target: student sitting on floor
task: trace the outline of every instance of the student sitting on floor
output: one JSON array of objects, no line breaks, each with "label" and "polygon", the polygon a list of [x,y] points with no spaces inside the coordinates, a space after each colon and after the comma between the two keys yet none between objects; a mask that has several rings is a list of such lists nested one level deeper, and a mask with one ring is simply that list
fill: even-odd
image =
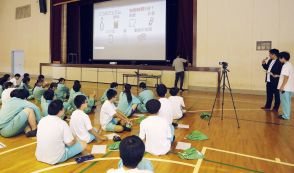
[{"label": "student sitting on floor", "polygon": [[106,90],[103,94],[100,99],[101,104],[103,104],[107,99],[108,101],[107,95],[106,95],[108,90],[112,89],[117,91],[118,83],[114,82],[113,81],[110,85],[110,88]]},{"label": "student sitting on floor", "polygon": [[114,104],[114,103],[116,100],[117,92],[114,90],[108,90],[107,92],[107,96],[108,100],[105,101],[101,108],[100,115],[100,123],[102,127],[102,129],[106,131],[117,132],[121,132],[127,129],[125,128],[126,123],[131,123],[130,120],[121,113],[117,111],[115,110],[117,110]]},{"label": "student sitting on floor", "polygon": [[9,82],[5,82],[7,83],[4,83],[3,87],[3,91],[1,97],[2,103],[2,107],[11,97],[10,95],[12,91],[16,89],[16,88],[13,87],[13,83]]},{"label": "student sitting on floor", "polygon": [[23,78],[28,78],[26,77],[30,78],[30,74],[28,73],[24,73]]},{"label": "student sitting on floor", "polygon": [[169,99],[166,98],[167,89],[165,85],[163,84],[159,84],[156,89],[157,93],[158,97],[159,95],[159,100],[161,104],[161,107],[158,113],[158,117],[159,116],[165,119],[168,123],[171,129],[171,133],[173,137],[174,135],[174,126],[172,125],[173,121],[173,111],[172,105]]},{"label": "student sitting on floor", "polygon": [[183,113],[185,113],[185,109],[184,111],[185,106],[183,97],[179,96],[178,97],[179,89],[175,87],[170,89],[170,95],[172,95],[168,98],[170,101],[172,106],[173,118],[174,119],[179,119],[183,117]]},{"label": "student sitting on floor", "polygon": [[131,85],[129,84],[125,84],[124,89],[124,91],[120,93],[119,98],[118,107],[117,107],[119,111],[120,111],[125,115],[128,117],[129,117],[136,111],[137,107],[140,102],[138,98],[136,98],[133,94],[132,96],[131,89]]},{"label": "student sitting on floor", "polygon": [[172,135],[170,126],[165,119],[160,116],[159,115],[159,111],[162,107],[161,108],[161,103],[157,100],[156,99],[152,99],[146,103],[146,107],[148,111],[151,115],[145,119],[140,123],[140,130],[139,137],[143,140],[145,140],[146,152],[149,152],[150,154],[157,155],[163,155],[167,154],[170,150],[171,146],[171,142],[173,138],[173,135]]},{"label": "student sitting on floor", "polygon": [[111,169],[106,172],[108,173],[151,173],[153,172],[153,168],[151,162],[148,160],[143,158],[145,150],[145,146],[143,141],[138,137],[133,135],[134,136],[129,136],[123,139],[120,144],[119,148],[121,161],[120,161],[119,165],[119,169]]},{"label": "student sitting on floor", "polygon": [[39,103],[41,103],[41,98],[45,90],[43,87],[44,81],[42,79],[38,79],[40,80],[36,80],[38,81],[36,82],[32,92],[33,92],[34,99]]},{"label": "student sitting on floor", "polygon": [[37,124],[39,121],[41,117],[41,113],[38,107],[32,103],[25,100],[29,95],[29,93],[25,90],[20,89],[16,89],[11,92],[11,98],[7,100],[7,102],[2,107],[0,111],[0,132],[1,136],[6,137],[12,137],[17,135],[23,132],[25,132],[26,136],[28,137],[32,137],[36,135],[37,129]]},{"label": "student sitting on floor", "polygon": [[[70,96],[68,100],[69,108],[69,110],[73,111],[77,109],[76,108],[74,104],[74,100],[76,96],[81,95],[87,96],[79,90],[81,90],[81,84],[79,83],[75,83],[73,86],[73,91],[76,92],[71,95]],[[95,95],[94,93],[90,95],[89,98],[87,97],[86,96],[87,100],[87,108],[84,109],[85,114],[86,113],[90,113],[91,112],[93,107],[95,106],[95,102],[94,97],[95,99]]]},{"label": "student sitting on floor", "polygon": [[2,93],[4,89],[4,85],[7,81],[8,83],[8,81],[10,77],[10,75],[9,74],[5,74],[4,76],[0,78],[0,103],[2,103]]},{"label": "student sitting on floor", "polygon": [[44,162],[50,164],[54,164],[63,162],[71,158],[85,150],[87,146],[86,142],[80,141],[80,142],[75,139],[72,134],[70,128],[67,123],[60,118],[64,114],[63,103],[61,100],[54,100],[49,104],[48,111],[49,115],[41,119],[40,123],[38,125],[37,141],[37,145],[35,155],[38,161]]},{"label": "student sitting on floor", "polygon": [[[71,88],[69,94],[70,92],[69,97],[69,99],[70,97],[71,99],[76,92],[72,89],[74,88]],[[76,80],[75,80],[73,84],[73,86],[80,84],[80,81]]]},{"label": "student sitting on floor", "polygon": [[66,100],[64,99],[68,98],[69,94],[69,88],[65,86],[65,80],[64,78],[60,78],[58,81],[57,88],[55,92],[56,92],[56,95],[57,99]]},{"label": "student sitting on floor", "polygon": [[45,88],[49,86],[49,83],[45,81],[45,79],[44,75],[39,75],[37,81],[43,81],[42,87]]},{"label": "student sitting on floor", "polygon": [[140,104],[138,106],[138,111],[144,113],[146,113],[147,112],[146,107],[146,103],[150,100],[155,98],[153,93],[152,91],[147,89],[146,84],[143,82],[142,81],[139,85],[139,87],[141,91],[139,94],[138,99],[140,100]]},{"label": "student sitting on floor", "polygon": [[93,128],[89,117],[84,111],[87,107],[87,98],[83,95],[79,95],[75,97],[74,102],[74,103],[77,108],[72,114],[71,116],[70,123],[70,127],[73,134],[79,138],[79,139],[88,143],[92,142],[94,140],[107,140],[107,137],[105,137],[99,134],[100,132],[100,128]]},{"label": "student sitting on floor", "polygon": [[28,91],[30,96],[29,95],[28,100],[33,99],[34,95],[33,97],[32,90],[29,84],[30,82],[30,78],[28,77],[24,77],[22,80],[21,85],[20,83],[19,89],[24,89]]},{"label": "student sitting on floor", "polygon": [[43,95],[41,99],[41,104],[43,118],[44,117],[48,115],[48,108],[49,104],[53,101],[54,97],[54,91],[50,89],[46,90],[43,94]]},{"label": "student sitting on floor", "polygon": [[17,73],[18,74],[15,74],[13,78],[10,79],[10,82],[12,82],[14,86],[14,87],[18,87],[20,83],[19,80],[21,76],[21,75]]}]

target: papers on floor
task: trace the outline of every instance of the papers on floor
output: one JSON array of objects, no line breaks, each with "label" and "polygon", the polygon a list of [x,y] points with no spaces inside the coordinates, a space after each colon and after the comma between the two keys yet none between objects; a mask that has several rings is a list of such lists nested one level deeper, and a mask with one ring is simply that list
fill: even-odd
[{"label": "papers on floor", "polygon": [[6,145],[0,142],[0,148],[5,148],[6,146]]},{"label": "papers on floor", "polygon": [[106,145],[93,145],[92,149],[91,154],[105,154],[106,152]]},{"label": "papers on floor", "polygon": [[115,136],[119,136],[119,135],[115,133],[112,133],[110,134],[103,135],[109,139],[107,140],[113,140],[114,135]]},{"label": "papers on floor", "polygon": [[178,124],[177,128],[189,129],[189,125],[182,124]]},{"label": "papers on floor", "polygon": [[181,150],[185,150],[191,148],[191,143],[179,142],[178,141],[176,148],[176,149]]}]

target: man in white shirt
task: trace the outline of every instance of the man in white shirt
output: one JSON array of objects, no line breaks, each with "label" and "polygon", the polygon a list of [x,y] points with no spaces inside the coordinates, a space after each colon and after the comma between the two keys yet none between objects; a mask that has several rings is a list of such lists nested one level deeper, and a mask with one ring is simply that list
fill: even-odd
[{"label": "man in white shirt", "polygon": [[184,63],[187,63],[187,60],[184,59],[179,57],[179,56],[175,59],[174,60],[172,65],[175,69],[176,74],[175,77],[175,82],[174,87],[177,87],[179,79],[180,79],[180,90],[183,91],[183,87],[182,89],[183,86],[185,73],[184,70]]},{"label": "man in white shirt", "polygon": [[94,140],[107,140],[107,137],[105,137],[99,134],[98,129],[100,132],[100,128],[93,128],[89,116],[83,111],[88,107],[87,102],[87,98],[83,95],[79,95],[75,97],[74,102],[75,105],[77,109],[72,113],[70,121],[70,127],[73,134],[79,138],[79,139],[88,143],[92,142]]},{"label": "man in white shirt", "polygon": [[111,89],[107,91],[106,95],[108,99],[103,104],[101,108],[100,115],[100,123],[102,127],[102,129],[106,131],[117,132],[121,132],[125,130],[126,128],[125,126],[127,122],[131,124],[130,120],[125,116],[119,112],[118,112],[116,107],[114,104],[117,98],[117,92],[114,90]]},{"label": "man in white shirt", "polygon": [[146,151],[154,155],[163,155],[167,154],[170,150],[171,146],[171,143],[173,136],[171,132],[171,129],[167,121],[158,115],[158,112],[161,107],[161,103],[157,100],[156,99],[152,99],[146,103],[147,112],[151,114],[148,118],[147,118],[142,121],[140,125],[140,129],[139,136],[142,140],[145,140]]},{"label": "man in white shirt", "polygon": [[60,118],[64,113],[63,102],[60,100],[54,100],[49,104],[48,111],[49,115],[41,119],[38,125],[37,138],[37,145],[35,154],[38,161],[44,162],[50,164],[54,164],[58,163],[63,162],[71,158],[80,153],[86,149],[87,145],[86,143],[82,141],[78,142],[73,136],[69,127],[65,121]]},{"label": "man in white shirt", "polygon": [[290,54],[287,52],[281,52],[279,56],[280,58],[280,62],[284,64],[282,68],[282,69],[279,81],[278,88],[280,92],[280,96],[282,105],[283,113],[279,118],[289,120],[291,115],[291,98],[292,94],[294,91],[294,70],[293,65],[289,62],[290,58]]},{"label": "man in white shirt", "polygon": [[177,88],[171,88],[170,91],[170,95],[172,95],[168,98],[170,101],[172,106],[173,118],[175,119],[179,119],[183,117],[183,113],[185,112],[184,110],[185,106],[183,97],[179,96],[178,95],[179,89]]},{"label": "man in white shirt", "polygon": [[21,78],[20,74],[17,73],[17,75],[16,73],[12,79],[10,79],[10,82],[12,82],[15,88],[16,87],[18,86],[20,82],[19,83],[20,76]]},{"label": "man in white shirt", "polygon": [[158,113],[158,117],[159,116],[166,120],[170,127],[172,136],[174,136],[174,126],[172,125],[173,121],[173,110],[172,105],[169,99],[166,98],[167,89],[165,85],[163,84],[159,84],[156,89],[157,94],[159,98],[159,102],[161,103],[161,107]]},{"label": "man in white shirt", "polygon": [[279,50],[275,49],[271,49],[269,52],[270,61],[266,62],[267,58],[262,61],[262,66],[266,72],[266,76],[265,80],[266,84],[266,94],[267,98],[266,103],[263,107],[260,108],[267,110],[270,110],[272,105],[273,95],[275,99],[275,101],[274,106],[272,110],[273,111],[278,112],[278,111],[280,104],[280,96],[279,91],[277,88],[279,80],[279,76],[281,72],[282,67],[282,63],[278,60]]},{"label": "man in white shirt", "polygon": [[6,82],[5,84],[4,82],[3,89],[4,89],[1,96],[2,103],[2,107],[5,103],[6,105],[6,103],[11,97],[10,95],[12,91],[16,89],[16,88],[13,87],[13,83],[11,82]]},{"label": "man in white shirt", "polygon": [[153,171],[153,167],[152,170],[148,169],[140,169],[138,166],[142,160],[144,155],[145,149],[145,147],[143,141],[138,137],[133,135],[125,138],[121,141],[119,148],[120,154],[120,158],[122,159],[123,165],[121,168],[117,169],[111,169],[106,172],[109,173],[152,173]]}]

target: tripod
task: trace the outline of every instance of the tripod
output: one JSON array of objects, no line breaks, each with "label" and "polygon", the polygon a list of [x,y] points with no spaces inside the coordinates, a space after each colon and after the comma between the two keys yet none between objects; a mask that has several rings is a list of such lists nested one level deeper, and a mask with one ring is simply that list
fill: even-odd
[{"label": "tripod", "polygon": [[[239,129],[240,127],[238,118],[234,101],[229,80],[228,75],[229,69],[228,71],[227,67],[223,66],[222,73],[219,83],[221,84],[222,81],[222,88],[221,86],[222,92],[222,109],[221,120],[223,120],[223,112],[224,102],[224,98],[225,88],[227,88],[229,90],[233,105],[236,119],[238,126]],[[214,110],[217,98],[220,94],[220,90],[218,90],[216,94],[216,95],[212,109],[211,114],[211,116],[209,120],[208,124],[209,126],[213,115]],[[226,85],[226,81],[227,79],[228,86]]]}]

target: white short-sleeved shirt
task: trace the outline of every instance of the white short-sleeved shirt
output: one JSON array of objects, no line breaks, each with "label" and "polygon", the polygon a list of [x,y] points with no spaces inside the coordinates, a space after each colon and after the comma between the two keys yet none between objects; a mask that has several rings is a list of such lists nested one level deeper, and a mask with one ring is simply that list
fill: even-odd
[{"label": "white short-sleeved shirt", "polygon": [[49,115],[41,119],[38,125],[37,136],[37,145],[35,155],[38,161],[44,162],[50,164],[56,164],[63,156],[65,152],[65,145],[73,141],[74,138],[69,127],[66,122],[62,120],[58,117],[56,116]]},{"label": "white short-sleeved shirt", "polygon": [[17,78],[11,78],[10,80],[11,84],[12,82],[14,86],[17,86],[19,84],[16,82],[19,82],[15,79]]},{"label": "white short-sleeved shirt", "polygon": [[145,148],[146,152],[148,152],[154,155],[165,155],[170,150],[171,146],[171,140],[172,136],[170,127],[168,123],[161,117],[157,116],[150,116],[142,121],[140,124],[140,131],[139,136],[143,141],[145,138]]},{"label": "white short-sleeved shirt", "polygon": [[283,91],[294,92],[294,70],[293,66],[290,62],[286,62],[283,66],[281,72],[279,81],[278,86],[278,88],[279,90],[283,82],[284,78],[284,76],[288,76],[289,77],[288,81],[285,86]]},{"label": "white short-sleeved shirt", "polygon": [[89,130],[91,130],[93,128],[89,117],[84,111],[77,109],[72,113],[70,121],[70,128],[73,134],[79,138],[79,139],[88,143],[89,141],[90,143],[90,135]]},{"label": "white short-sleeved shirt", "polygon": [[145,170],[140,170],[136,168],[137,169],[125,170],[122,168],[118,168],[120,169],[111,169],[106,172],[109,173],[153,173],[151,171]]},{"label": "white short-sleeved shirt", "polygon": [[170,96],[168,99],[170,100],[172,107],[173,117],[174,119],[178,119],[182,117],[183,115],[183,113],[182,108],[185,107],[184,101],[183,97],[179,96]]},{"label": "white short-sleeved shirt", "polygon": [[168,124],[172,124],[173,120],[173,116],[172,105],[169,99],[165,98],[160,98],[159,100],[161,104],[161,107],[158,113],[158,117],[159,116],[165,119],[168,123]]},{"label": "white short-sleeved shirt", "polygon": [[100,115],[100,123],[101,125],[103,130],[106,130],[106,126],[113,118],[113,117],[116,113],[116,106],[108,100],[106,100],[103,104],[101,108]]},{"label": "white short-sleeved shirt", "polygon": [[12,91],[16,89],[17,88],[9,88],[5,89],[2,93],[1,97],[2,101],[2,105],[4,105],[5,104],[7,100],[11,98],[10,95]]},{"label": "white short-sleeved shirt", "polygon": [[184,70],[184,64],[182,64],[187,62],[188,61],[182,58],[177,57],[173,62],[173,65],[171,66],[175,67],[175,71],[178,72],[183,72]]}]

